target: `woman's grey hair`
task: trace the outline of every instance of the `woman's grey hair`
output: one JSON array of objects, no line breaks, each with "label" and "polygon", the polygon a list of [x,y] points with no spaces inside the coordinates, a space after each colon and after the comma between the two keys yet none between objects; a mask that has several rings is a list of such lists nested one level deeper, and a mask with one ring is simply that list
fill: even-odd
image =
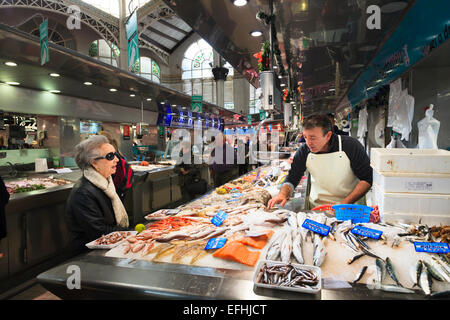
[{"label": "woman's grey hair", "polygon": [[105,136],[99,135],[94,135],[81,142],[75,146],[75,151],[74,153],[75,161],[79,168],[83,170],[89,168],[91,165],[90,161],[95,158],[102,156],[99,149],[103,144],[109,143],[109,140]]}]

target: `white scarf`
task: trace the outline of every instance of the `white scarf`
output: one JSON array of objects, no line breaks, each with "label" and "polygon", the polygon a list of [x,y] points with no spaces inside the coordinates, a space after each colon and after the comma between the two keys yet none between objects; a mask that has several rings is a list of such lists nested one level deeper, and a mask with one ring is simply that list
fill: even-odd
[{"label": "white scarf", "polygon": [[122,202],[117,194],[113,180],[111,176],[107,179],[104,177],[93,168],[89,168],[83,171],[84,177],[101,190],[111,199],[114,212],[118,227],[119,226],[125,228],[127,228],[129,225],[128,215],[124,207]]}]

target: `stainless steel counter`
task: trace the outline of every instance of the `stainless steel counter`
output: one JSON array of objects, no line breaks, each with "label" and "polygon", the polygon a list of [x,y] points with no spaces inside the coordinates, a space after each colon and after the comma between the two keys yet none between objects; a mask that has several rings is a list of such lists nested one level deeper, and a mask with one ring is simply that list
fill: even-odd
[{"label": "stainless steel counter", "polygon": [[[63,299],[199,299],[248,300],[292,299],[311,300],[369,300],[392,299],[406,299],[410,300],[429,299],[422,294],[399,294],[368,289],[365,285],[359,285],[346,289],[324,289],[318,294],[312,294],[299,293],[255,287],[252,280],[253,272],[190,266],[164,263],[154,263],[146,261],[104,257],[106,251],[96,250],[79,256],[65,263],[40,274],[37,278],[42,285],[54,294]],[[72,282],[72,273],[68,272],[69,266],[78,266],[80,271],[80,289],[68,289],[67,282]]]}]

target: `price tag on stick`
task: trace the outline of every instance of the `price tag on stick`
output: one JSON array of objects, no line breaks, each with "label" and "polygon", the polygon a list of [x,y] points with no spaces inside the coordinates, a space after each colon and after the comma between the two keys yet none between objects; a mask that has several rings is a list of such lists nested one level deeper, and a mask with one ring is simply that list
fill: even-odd
[{"label": "price tag on stick", "polygon": [[228,216],[228,214],[221,210],[211,219],[211,223],[215,225],[216,226],[218,226],[222,224]]},{"label": "price tag on stick", "polygon": [[414,244],[416,252],[438,253],[442,253],[447,254],[445,253],[450,253],[450,249],[449,244],[442,242],[414,242]]}]

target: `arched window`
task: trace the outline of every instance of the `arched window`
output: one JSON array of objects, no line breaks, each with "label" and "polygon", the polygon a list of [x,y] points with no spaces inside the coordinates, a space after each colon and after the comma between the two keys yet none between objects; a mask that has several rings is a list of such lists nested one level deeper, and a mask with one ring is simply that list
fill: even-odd
[{"label": "arched window", "polygon": [[[190,95],[202,95],[205,102],[215,103],[217,102],[216,91],[216,83],[213,76],[212,71],[214,64],[214,56],[212,47],[204,40],[202,39],[193,43],[186,51],[182,63],[182,68],[183,92]],[[226,63],[224,66],[229,68],[228,78],[225,82],[225,106],[230,109],[234,109],[233,96],[233,83],[232,78],[234,74],[234,70],[230,64]]]},{"label": "arched window", "polygon": [[89,56],[97,59],[103,62],[107,63],[116,67],[118,66],[118,59],[120,55],[120,50],[116,45],[112,44],[111,47],[104,39],[99,39],[91,43],[89,50]]},{"label": "arched window", "polygon": [[140,56],[139,61],[140,62],[136,62],[133,68],[133,72],[156,83],[160,83],[160,69],[159,65],[155,61],[148,57],[142,56]]},{"label": "arched window", "polygon": [[258,98],[256,96],[256,90],[254,86],[252,85],[250,85],[249,99],[249,114],[252,114],[259,113],[260,109],[258,106],[257,102]]}]

